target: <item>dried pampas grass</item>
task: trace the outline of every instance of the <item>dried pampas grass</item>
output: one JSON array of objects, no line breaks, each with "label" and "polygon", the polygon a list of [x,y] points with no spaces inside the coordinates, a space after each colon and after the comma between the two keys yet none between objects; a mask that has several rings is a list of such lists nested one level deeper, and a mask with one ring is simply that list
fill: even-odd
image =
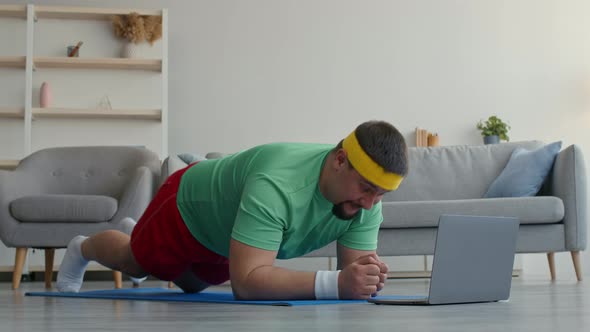
[{"label": "dried pampas grass", "polygon": [[143,18],[144,20],[145,38],[152,46],[154,42],[158,40],[162,37],[162,16],[144,16]]},{"label": "dried pampas grass", "polygon": [[135,12],[133,12],[127,15],[115,15],[111,17],[112,24],[115,36],[137,44],[147,40],[152,46],[154,42],[161,38],[162,34],[162,20],[161,16],[142,16]]}]

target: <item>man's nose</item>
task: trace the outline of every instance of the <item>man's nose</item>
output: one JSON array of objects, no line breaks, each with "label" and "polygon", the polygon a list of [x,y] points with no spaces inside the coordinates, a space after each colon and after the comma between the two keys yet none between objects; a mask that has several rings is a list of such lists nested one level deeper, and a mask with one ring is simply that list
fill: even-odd
[{"label": "man's nose", "polygon": [[370,210],[373,206],[374,204],[378,202],[377,196],[378,196],[376,192],[371,192],[366,194],[361,198],[360,203],[361,207],[366,210]]}]

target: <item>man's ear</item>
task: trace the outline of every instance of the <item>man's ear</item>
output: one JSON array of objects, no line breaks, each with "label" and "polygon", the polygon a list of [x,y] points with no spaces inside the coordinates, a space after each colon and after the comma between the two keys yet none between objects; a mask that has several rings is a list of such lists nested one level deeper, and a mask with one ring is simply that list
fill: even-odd
[{"label": "man's ear", "polygon": [[341,148],[337,150],[336,153],[334,160],[334,164],[337,169],[342,169],[342,167],[346,166],[347,160],[347,151],[342,148]]}]

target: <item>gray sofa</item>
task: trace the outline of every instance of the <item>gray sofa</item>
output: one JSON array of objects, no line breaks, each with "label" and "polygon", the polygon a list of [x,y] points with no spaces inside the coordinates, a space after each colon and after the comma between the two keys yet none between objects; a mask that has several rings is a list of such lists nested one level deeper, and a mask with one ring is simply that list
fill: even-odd
[{"label": "gray sofa", "polygon": [[[492,145],[409,148],[410,172],[397,191],[386,194],[383,199],[383,209],[384,221],[380,229],[378,253],[383,256],[429,255],[433,253],[439,215],[446,214],[504,216],[517,216],[521,223],[517,245],[517,253],[547,253],[550,268],[551,278],[555,280],[554,252],[571,251],[578,280],[582,278],[578,252],[586,248],[587,202],[585,166],[581,150],[577,145],[568,146],[558,154],[552,169],[539,193],[534,197],[482,198],[490,185],[504,169],[514,149],[521,147],[531,150],[544,145],[540,140]],[[334,257],[336,253],[334,244],[307,254],[307,257]],[[178,158],[173,157],[164,164],[163,176],[184,165]]]}]

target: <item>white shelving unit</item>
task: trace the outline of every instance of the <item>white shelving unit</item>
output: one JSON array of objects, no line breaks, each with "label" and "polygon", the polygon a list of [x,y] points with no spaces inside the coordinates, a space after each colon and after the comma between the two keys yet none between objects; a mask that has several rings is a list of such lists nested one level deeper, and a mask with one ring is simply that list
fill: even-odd
[{"label": "white shelving unit", "polygon": [[[26,36],[19,37],[26,39],[24,54],[8,55],[0,54],[0,70],[24,70],[25,83],[23,87],[24,102],[20,105],[4,105],[0,98],[0,122],[10,118],[18,127],[22,122],[23,140],[21,158],[38,149],[34,142],[35,139],[45,142],[43,137],[38,137],[51,129],[40,130],[35,127],[55,126],[57,131],[64,132],[64,127],[75,127],[89,124],[88,120],[93,120],[93,130],[98,131],[101,124],[105,127],[105,137],[111,138],[110,126],[121,128],[123,123],[128,124],[132,132],[141,132],[139,123],[146,123],[150,126],[158,122],[161,135],[159,142],[159,149],[154,149],[163,159],[167,154],[168,118],[167,114],[168,94],[168,28],[167,9],[153,10],[114,8],[102,8],[24,5],[0,5],[0,22],[3,18],[22,19],[26,25]],[[86,54],[76,57],[55,56],[55,54],[43,54],[36,43],[47,28],[39,28],[40,25],[50,21],[49,28],[60,31],[59,25],[66,25],[73,21],[78,24],[85,22],[99,22],[112,36],[110,21],[111,15],[123,15],[134,11],[142,15],[156,15],[162,17],[161,55],[153,58],[121,58],[110,56]],[[116,107],[105,109],[84,105],[61,104],[57,103],[49,108],[39,108],[34,101],[39,85],[39,77],[45,75],[58,76],[57,88],[61,71],[66,75],[83,75],[87,79],[104,72],[120,72],[124,74],[112,79],[123,80],[134,73],[148,73],[145,75],[159,75],[160,79],[161,91],[150,91],[145,93],[151,95],[160,95],[160,103],[156,105],[137,105],[140,107]],[[5,169],[15,167],[18,162],[13,156],[5,157],[0,148],[0,168]],[[137,139],[133,142],[126,142],[126,135],[121,135],[119,144],[138,145]],[[80,49],[84,52],[86,43],[92,45],[93,40],[85,40],[85,45]],[[96,145],[101,144],[101,136],[97,134]],[[72,137],[72,145],[76,145],[77,137]],[[74,96],[80,99],[80,91]],[[58,45],[64,49],[66,45]]]},{"label": "white shelving unit", "polygon": [[[0,139],[7,144],[14,144],[21,145],[14,141],[14,137],[21,135],[15,133],[23,129],[25,109],[22,102],[17,103],[11,99],[8,105],[5,99],[0,98]],[[11,48],[1,50],[0,57],[0,78],[8,76],[6,73],[11,72],[15,76],[24,76],[17,72],[21,71],[25,68],[26,58],[24,50],[18,50],[19,54],[7,54],[8,49],[16,53],[17,51]],[[22,22],[27,17],[27,9],[26,5],[0,5],[0,20],[4,21],[6,19],[18,22]],[[0,150],[0,170],[10,169],[14,168],[18,164],[18,160],[14,159],[15,155],[11,153],[7,156],[5,151]],[[12,37],[23,39],[26,37],[24,34],[20,35],[15,30]],[[7,134],[8,128],[19,127],[10,135]],[[24,148],[21,153],[20,157],[24,156]],[[12,150],[18,150],[21,148],[15,148]]]}]

